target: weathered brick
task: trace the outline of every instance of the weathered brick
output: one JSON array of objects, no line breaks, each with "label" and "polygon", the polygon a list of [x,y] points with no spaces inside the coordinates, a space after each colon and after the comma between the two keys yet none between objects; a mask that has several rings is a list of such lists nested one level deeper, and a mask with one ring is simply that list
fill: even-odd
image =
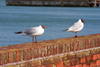
[{"label": "weathered brick", "polygon": [[32,51],[32,56],[33,54],[32,58],[38,58],[39,56],[39,49],[37,48],[33,48]]},{"label": "weathered brick", "polygon": [[[48,56],[52,54],[54,52],[50,51],[52,50],[51,46],[48,46],[47,49],[47,54]],[[51,52],[52,52],[52,53],[51,54]]]},{"label": "weathered brick", "polygon": [[42,65],[43,66],[35,66],[38,67],[46,67]]},{"label": "weathered brick", "polygon": [[12,51],[12,61],[15,62],[17,61],[17,54],[15,50],[13,53]]},{"label": "weathered brick", "polygon": [[78,42],[74,42],[74,51],[75,51],[79,50],[79,46]]},{"label": "weathered brick", "polygon": [[28,51],[29,50],[25,49],[23,51],[23,60],[28,60]]},{"label": "weathered brick", "polygon": [[70,43],[67,43],[66,46],[66,52],[70,52],[71,48],[70,50]]},{"label": "weathered brick", "polygon": [[78,44],[79,42],[79,50],[85,49],[83,47],[86,45],[83,45],[83,41],[79,41]]},{"label": "weathered brick", "polygon": [[89,44],[88,40],[85,40],[85,46],[87,50],[89,48]]},{"label": "weathered brick", "polygon": [[62,53],[63,51],[63,45],[61,44],[59,44],[59,53]]},{"label": "weathered brick", "polygon": [[63,67],[63,61],[60,62],[56,63],[55,62],[56,67]]},{"label": "weathered brick", "polygon": [[37,50],[38,48],[38,57],[42,57],[42,47],[38,47]]},{"label": "weathered brick", "polygon": [[44,46],[44,56],[47,56],[47,46]]},{"label": "weathered brick", "polygon": [[78,64],[80,65],[76,65],[75,67],[83,67],[82,64]]},{"label": "weathered brick", "polygon": [[85,63],[84,62],[83,67],[90,67],[90,65]]},{"label": "weathered brick", "polygon": [[74,42],[70,43],[70,51],[74,51],[74,43],[72,43]]},{"label": "weathered brick", "polygon": [[18,51],[20,52],[20,57],[19,57],[21,62],[22,60],[23,62],[23,50]]},{"label": "weathered brick", "polygon": [[21,52],[17,51],[16,50],[17,58],[17,62],[21,61],[20,60],[20,54],[19,53]]},{"label": "weathered brick", "polygon": [[75,66],[69,66],[72,67],[77,67]]},{"label": "weathered brick", "polygon": [[12,61],[12,52],[8,52],[9,56],[9,63],[13,62]]},{"label": "weathered brick", "polygon": [[93,60],[97,60],[98,59],[97,55],[93,55]]},{"label": "weathered brick", "polygon": [[30,49],[26,49],[28,50],[28,60],[30,60],[31,59],[30,54]]},{"label": "weathered brick", "polygon": [[90,67],[96,67],[97,66],[95,61],[93,61],[90,63]]},{"label": "weathered brick", "polygon": [[65,53],[66,51],[66,44],[63,44],[63,48],[62,52]]},{"label": "weathered brick", "polygon": [[52,67],[52,64],[48,64],[46,65],[44,66],[46,67]]},{"label": "weathered brick", "polygon": [[100,66],[100,60],[97,60],[96,63],[97,67]]},{"label": "weathered brick", "polygon": [[89,62],[93,59],[92,58],[91,56],[87,56],[86,59],[87,62]]},{"label": "weathered brick", "polygon": [[100,54],[97,54],[97,59],[100,59]]},{"label": "weathered brick", "polygon": [[87,58],[84,57],[80,58],[80,63],[86,63],[86,59]]},{"label": "weathered brick", "polygon": [[76,66],[77,65],[80,63],[80,58],[73,58],[76,60],[74,62]]},{"label": "weathered brick", "polygon": [[66,67],[66,65],[63,65],[63,67]]},{"label": "weathered brick", "polygon": [[53,45],[53,54],[57,54],[57,45]]},{"label": "weathered brick", "polygon": [[0,65],[4,64],[4,60],[3,59],[4,53],[0,53]]},{"label": "weathered brick", "polygon": [[73,59],[75,58],[71,59],[71,65],[73,66],[75,63],[75,59]]}]

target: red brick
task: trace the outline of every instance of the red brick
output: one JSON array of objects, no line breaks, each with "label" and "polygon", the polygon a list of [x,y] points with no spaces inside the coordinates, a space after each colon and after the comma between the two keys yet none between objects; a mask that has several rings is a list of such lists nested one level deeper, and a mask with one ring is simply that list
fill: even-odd
[{"label": "red brick", "polygon": [[85,40],[86,45],[85,43],[86,47],[86,49],[90,48],[89,45],[89,44],[88,40]]},{"label": "red brick", "polygon": [[46,65],[46,67],[53,67],[51,66],[53,65],[50,64]]},{"label": "red brick", "polygon": [[63,67],[66,67],[66,65],[63,65]]},{"label": "red brick", "polygon": [[100,65],[98,66],[96,67],[100,67]]},{"label": "red brick", "polygon": [[50,46],[48,46],[47,49],[47,55],[49,56],[53,54],[53,51],[50,51],[54,49]]},{"label": "red brick", "polygon": [[95,41],[95,47],[98,47],[98,42],[96,38]]},{"label": "red brick", "polygon": [[19,51],[16,51],[17,55],[17,62],[20,60]]},{"label": "red brick", "polygon": [[90,65],[88,64],[83,64],[83,67],[90,67]]},{"label": "red brick", "polygon": [[72,67],[76,67],[74,66],[69,66]]},{"label": "red brick", "polygon": [[73,62],[76,60],[72,59],[71,62],[72,67],[75,63]]},{"label": "red brick", "polygon": [[12,54],[11,56],[12,52],[8,52],[9,56],[9,63],[13,62],[12,61],[11,58],[12,60]]},{"label": "red brick", "polygon": [[91,61],[92,59],[92,57],[91,56],[87,56],[86,59],[86,61]]},{"label": "red brick", "polygon": [[71,59],[71,63],[72,67],[74,65],[76,65],[80,63],[80,59],[78,58],[74,58],[76,59]]},{"label": "red brick", "polygon": [[97,44],[99,48],[100,44],[100,38],[98,38],[98,44]]},{"label": "red brick", "polygon": [[46,67],[44,66],[36,66],[39,67]]},{"label": "red brick", "polygon": [[60,62],[56,63],[55,62],[56,67],[63,67],[63,61]]},{"label": "red brick", "polygon": [[89,38],[88,40],[88,48],[92,47],[91,46],[91,42],[90,44],[91,40]]},{"label": "red brick", "polygon": [[75,67],[83,67],[82,64],[78,64],[80,65],[76,65]]},{"label": "red brick", "polygon": [[30,49],[28,49],[28,61],[30,58]]},{"label": "red brick", "polygon": [[47,56],[47,46],[44,46],[44,56]]},{"label": "red brick", "polygon": [[42,54],[41,52],[41,48],[40,47],[36,48],[38,49],[38,57],[42,57],[41,53]]},{"label": "red brick", "polygon": [[38,56],[39,52],[38,48],[33,48],[32,50],[33,54],[32,58],[38,58],[39,56],[39,54]]},{"label": "red brick", "polygon": [[28,56],[28,52],[27,49],[24,49],[23,52],[23,59],[25,60],[29,59],[26,57]]},{"label": "red brick", "polygon": [[0,53],[0,60],[1,58],[0,63],[1,61],[0,65],[4,64],[4,60],[3,59],[4,53]]},{"label": "red brick", "polygon": [[94,60],[98,59],[97,55],[93,55],[93,60]]},{"label": "red brick", "polygon": [[85,63],[86,61],[85,57],[81,57],[83,58],[80,58],[80,63]]},{"label": "red brick", "polygon": [[100,59],[100,54],[97,54],[97,58]]},{"label": "red brick", "polygon": [[59,45],[57,45],[56,49],[57,47],[57,54],[59,54]]},{"label": "red brick", "polygon": [[20,52],[19,56],[20,54],[20,61],[23,61],[23,55],[24,57],[23,53],[23,50],[18,51]]},{"label": "red brick", "polygon": [[70,43],[66,44],[66,49],[67,51],[65,52],[70,52],[71,48],[70,50],[70,44],[68,44]]},{"label": "red brick", "polygon": [[73,64],[70,62],[69,61],[68,66],[71,66]]},{"label": "red brick", "polygon": [[[9,59],[8,56],[8,52],[5,52],[2,59],[3,59],[4,64],[7,64]],[[13,58],[14,60],[12,61],[16,61],[16,56],[14,55]],[[15,54],[16,53],[12,53],[14,54]],[[0,61],[1,63],[1,58]]]},{"label": "red brick", "polygon": [[96,63],[97,66],[100,66],[100,60],[97,60]]},{"label": "red brick", "polygon": [[75,63],[76,65],[80,63],[80,59],[78,58],[79,59],[75,59]]},{"label": "red brick", "polygon": [[79,45],[78,42],[75,42],[74,45],[74,51],[77,51],[79,49]]},{"label": "red brick", "polygon": [[64,52],[62,51],[63,47],[61,43],[59,46],[59,53],[60,53]]},{"label": "red brick", "polygon": [[69,44],[72,45],[70,47],[70,51],[74,51],[74,43]]},{"label": "red brick", "polygon": [[57,54],[57,45],[53,45],[53,54]]},{"label": "red brick", "polygon": [[94,61],[90,63],[90,67],[96,67],[97,66],[95,61]]}]

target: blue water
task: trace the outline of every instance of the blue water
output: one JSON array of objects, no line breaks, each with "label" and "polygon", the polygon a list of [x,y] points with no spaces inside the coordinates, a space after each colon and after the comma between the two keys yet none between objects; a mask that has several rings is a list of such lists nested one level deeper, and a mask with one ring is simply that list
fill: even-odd
[{"label": "blue water", "polygon": [[28,6],[6,6],[6,2],[4,0],[0,0],[0,46],[5,46],[18,44],[32,42],[32,38],[28,36],[25,36],[14,34],[14,32],[21,31],[25,29],[40,25],[43,25],[49,28],[45,29],[45,30],[44,34],[38,37],[37,38],[38,41],[48,40],[52,39],[56,39],[69,37],[73,37],[75,34],[76,33],[68,32],[63,32],[62,30],[69,28],[70,26],[74,24],[74,22],[75,22],[79,21],[77,20],[81,18],[86,22],[84,25],[84,27],[82,31],[78,32],[78,36],[80,36],[92,34],[100,33],[100,8],[98,7],[99,8],[87,7],[44,7]]}]

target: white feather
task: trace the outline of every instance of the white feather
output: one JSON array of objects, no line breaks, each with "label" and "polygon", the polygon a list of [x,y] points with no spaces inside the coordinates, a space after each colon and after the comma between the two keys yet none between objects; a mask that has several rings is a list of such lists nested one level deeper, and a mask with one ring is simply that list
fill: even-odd
[{"label": "white feather", "polygon": [[80,18],[79,21],[75,23],[74,22],[74,26],[73,24],[70,28],[69,27],[67,31],[76,32],[81,31],[83,29],[84,25],[81,20]]}]

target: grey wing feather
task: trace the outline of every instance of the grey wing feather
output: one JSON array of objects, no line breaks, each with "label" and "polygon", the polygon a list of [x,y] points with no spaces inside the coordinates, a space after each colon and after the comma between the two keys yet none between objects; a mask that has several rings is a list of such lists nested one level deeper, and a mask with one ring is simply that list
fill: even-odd
[{"label": "grey wing feather", "polygon": [[77,23],[73,23],[75,24],[73,25],[68,29],[75,30],[76,30],[81,27],[81,24]]},{"label": "grey wing feather", "polygon": [[26,29],[21,32],[25,33],[26,35],[30,35],[36,33],[38,31],[34,28],[29,28],[31,29]]}]

